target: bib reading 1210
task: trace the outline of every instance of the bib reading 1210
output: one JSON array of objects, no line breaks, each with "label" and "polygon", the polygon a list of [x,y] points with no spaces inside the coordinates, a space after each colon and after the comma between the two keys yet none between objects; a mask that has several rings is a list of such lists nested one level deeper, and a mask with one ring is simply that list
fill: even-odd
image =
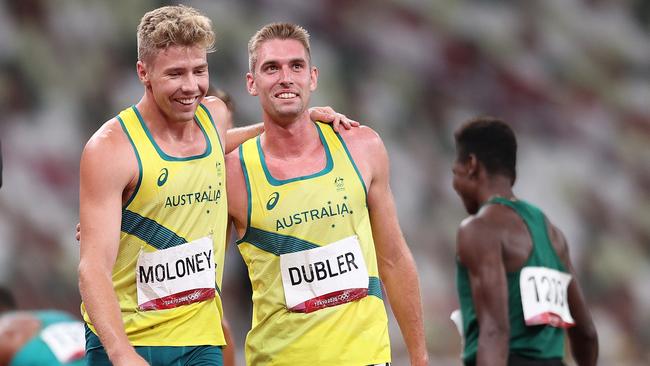
[{"label": "bib reading 1210", "polygon": [[204,237],[197,240],[170,248],[151,252],[141,252],[138,258],[136,276],[138,304],[140,310],[157,310],[174,308],[180,306],[207,300],[215,297],[215,267],[213,249],[213,243],[210,237]]},{"label": "bib reading 1210", "polygon": [[318,248],[280,255],[281,272],[287,308],[292,311],[309,313],[313,311],[354,301],[367,296],[369,281],[368,273],[363,255],[361,251],[357,236],[352,236]]},{"label": "bib reading 1210", "polygon": [[576,324],[570,313],[567,291],[572,275],[552,269],[543,267],[525,267],[521,270],[520,277],[520,285],[523,314],[527,326],[542,325],[549,325],[554,327],[567,328]]}]

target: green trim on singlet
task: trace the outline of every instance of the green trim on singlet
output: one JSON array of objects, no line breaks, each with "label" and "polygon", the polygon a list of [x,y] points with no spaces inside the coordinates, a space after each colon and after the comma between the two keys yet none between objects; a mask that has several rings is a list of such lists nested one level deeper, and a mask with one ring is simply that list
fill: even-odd
[{"label": "green trim on singlet", "polygon": [[149,129],[141,115],[136,106],[131,106],[141,124],[142,127],[153,146],[163,160],[170,161],[187,161],[199,159],[210,155],[212,148],[210,140],[202,124],[195,114],[194,119],[199,127],[204,137],[206,143],[206,147],[205,151],[201,154],[193,156],[187,157],[174,157],[167,154],[161,149],[153,137]]},{"label": "green trim on singlet", "polygon": [[330,172],[333,168],[333,159],[327,142],[317,123],[315,126],[318,132],[320,140],[324,148],[326,156],[326,166],[319,172],[308,175],[283,180],[274,178],[271,174],[267,166],[264,153],[261,144],[261,139],[259,135],[256,139],[257,147],[262,167],[266,178],[269,184],[273,186],[278,186],[297,181],[306,180],[324,175]]},{"label": "green trim on singlet", "polygon": [[368,295],[378,297],[378,298],[383,300],[382,290],[381,285],[381,281],[379,277],[370,276],[369,278]]},{"label": "green trim on singlet", "polygon": [[347,145],[342,137],[339,133],[336,133],[336,137],[337,136],[347,155],[363,187],[366,196],[366,200],[367,202],[367,197],[368,191],[362,176],[347,146]]},{"label": "green trim on singlet", "polygon": [[142,216],[129,210],[123,210],[122,217],[121,231],[128,234],[138,237],[149,245],[159,250],[165,249],[187,243],[186,239],[179,236],[174,232],[153,220]]},{"label": "green trim on singlet", "polygon": [[277,256],[285,254],[298,252],[317,248],[321,247],[319,245],[294,237],[271,232],[252,227],[249,227],[245,241],[262,250]]},{"label": "green trim on singlet", "polygon": [[223,145],[223,141],[220,136],[219,131],[213,118],[207,107],[201,103],[199,106],[205,112],[214,128],[218,138],[219,144],[221,148],[222,154],[223,152],[225,156],[225,148]]},{"label": "green trim on singlet", "polygon": [[123,206],[124,209],[127,208],[132,201],[135,197],[141,185],[143,173],[143,169],[141,159],[138,150],[121,117],[119,115],[116,117],[133,148],[137,160],[139,173],[138,174],[138,180],[134,191],[131,195],[127,201]]},{"label": "green trim on singlet", "polygon": [[244,177],[247,194],[247,221],[246,230],[244,234],[240,240],[236,241],[236,244],[246,241],[248,237],[249,231],[251,227],[252,203],[251,186],[247,170],[245,161],[243,155],[243,144],[241,144],[238,149],[239,151],[239,156],[240,162]]}]

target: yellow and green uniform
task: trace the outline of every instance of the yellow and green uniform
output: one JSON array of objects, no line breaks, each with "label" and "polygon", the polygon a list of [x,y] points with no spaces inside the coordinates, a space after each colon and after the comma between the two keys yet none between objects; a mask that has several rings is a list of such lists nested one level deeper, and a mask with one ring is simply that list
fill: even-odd
[{"label": "yellow and green uniform", "polygon": [[[207,109],[202,104],[196,111],[194,121],[200,128],[205,139],[205,151],[199,155],[181,158],[169,156],[158,146],[136,107],[125,109],[117,117],[135,152],[139,167],[139,177],[135,191],[123,208],[119,248],[112,274],[113,287],[117,296],[126,333],[133,346],[172,346],[225,345],[225,339],[221,328],[222,308],[220,292],[223,270],[227,216],[227,203],[225,189],[224,155],[215,124]],[[164,288],[165,282],[199,270],[204,270],[207,265],[215,272],[214,281],[208,278],[210,290],[215,294],[202,301],[185,297],[186,303],[176,304],[170,308],[146,309],[138,304],[138,288],[135,281],[142,282],[159,275]],[[192,248],[198,239],[213,252],[203,257],[182,258],[166,266],[158,266],[147,273],[145,267],[138,265],[138,258],[180,248]],[[83,303],[81,309],[85,321],[92,332],[96,333]]]},{"label": "yellow and green uniform", "polygon": [[[318,131],[327,159],[325,168],[318,173],[284,180],[275,179],[267,168],[259,137],[247,141],[238,149],[248,193],[248,221],[246,233],[237,244],[248,268],[253,291],[253,312],[252,327],[246,339],[246,362],[250,365],[366,365],[391,361],[387,319],[383,301],[367,204],[367,191],[360,174],[342,138],[327,125],[316,123],[315,127]],[[357,300],[308,312],[290,311],[287,307],[281,269],[282,256],[313,250],[327,249],[331,244],[353,236],[358,239],[358,245],[367,269],[367,295]],[[328,270],[345,272],[342,258],[339,267],[335,263]]]}]

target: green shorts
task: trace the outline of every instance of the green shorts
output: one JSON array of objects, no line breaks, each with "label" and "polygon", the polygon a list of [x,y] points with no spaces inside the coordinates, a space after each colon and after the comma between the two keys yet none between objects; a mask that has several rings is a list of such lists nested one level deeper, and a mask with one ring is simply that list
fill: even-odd
[{"label": "green shorts", "polygon": [[[223,361],[222,348],[219,346],[136,346],[134,350],[152,366],[223,366]],[[112,365],[98,337],[86,326],[86,359],[87,365],[98,366],[110,366]]]}]

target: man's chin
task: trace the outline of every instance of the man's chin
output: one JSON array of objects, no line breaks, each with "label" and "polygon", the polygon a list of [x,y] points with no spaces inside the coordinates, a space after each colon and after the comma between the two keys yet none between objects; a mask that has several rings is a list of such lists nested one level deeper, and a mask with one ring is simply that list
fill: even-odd
[{"label": "man's chin", "polygon": [[177,122],[186,122],[192,120],[193,120],[194,117],[196,112],[196,108],[192,108],[194,109],[191,111],[174,111],[172,112],[171,119]]}]

